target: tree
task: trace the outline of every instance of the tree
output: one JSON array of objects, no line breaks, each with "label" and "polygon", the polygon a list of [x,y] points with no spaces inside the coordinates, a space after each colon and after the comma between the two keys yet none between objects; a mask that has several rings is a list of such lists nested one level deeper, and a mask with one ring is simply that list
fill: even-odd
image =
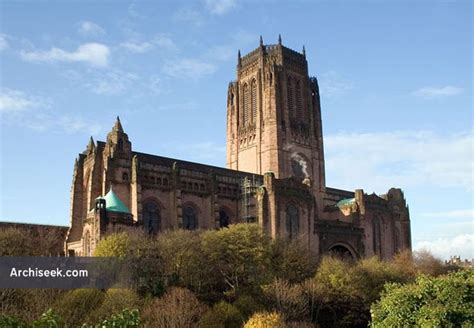
[{"label": "tree", "polygon": [[206,306],[201,303],[191,291],[183,288],[173,287],[160,298],[152,301],[143,309],[143,317],[144,323],[158,327],[166,328],[185,327],[197,327],[202,314],[206,311]]},{"label": "tree", "polygon": [[163,262],[163,273],[168,285],[183,287],[188,288],[198,293],[203,292],[208,288],[208,284],[212,281],[212,268],[206,264],[202,249],[200,234],[194,231],[182,230],[175,230],[166,232],[158,236],[156,241],[157,249]]},{"label": "tree", "polygon": [[104,239],[100,240],[94,252],[94,256],[101,257],[113,257],[124,258],[130,255],[131,251],[131,247],[130,239],[129,235],[125,232],[116,233],[106,236]]},{"label": "tree", "polygon": [[203,316],[200,321],[199,327],[204,328],[241,328],[245,320],[237,307],[224,301],[220,301],[212,306]]},{"label": "tree", "polygon": [[0,256],[30,256],[37,255],[32,253],[33,249],[29,235],[25,233],[25,232],[15,228],[9,228],[5,229],[0,229]]},{"label": "tree", "polygon": [[126,309],[136,309],[141,308],[142,302],[138,294],[134,291],[129,289],[117,288],[113,288],[107,290],[104,296],[103,300],[101,304],[90,316],[94,322],[104,320],[109,317],[113,314],[119,314]]},{"label": "tree", "polygon": [[277,239],[272,242],[272,254],[271,256],[272,270],[276,277],[287,280],[292,283],[297,282],[301,282],[314,274],[317,265],[310,259],[314,258],[307,246],[302,244],[299,240],[289,240]]},{"label": "tree", "polygon": [[279,313],[288,321],[297,321],[308,316],[308,302],[301,285],[297,284],[290,284],[288,281],[280,279],[276,279],[270,284],[263,286],[263,292],[266,297],[268,306]]},{"label": "tree", "polygon": [[246,323],[243,328],[285,328],[287,327],[282,317],[279,313],[275,312],[270,313],[266,312],[260,312],[254,314]]},{"label": "tree", "polygon": [[94,289],[76,289],[70,291],[63,295],[54,306],[54,311],[62,317],[65,326],[76,326],[81,323],[86,323],[91,321],[91,313],[102,304],[104,298],[104,294],[102,291]]},{"label": "tree", "polygon": [[254,288],[269,280],[270,256],[270,239],[257,224],[237,224],[215,231],[206,231],[202,236],[203,251],[209,262],[210,267],[217,271],[219,278],[227,287],[231,294],[235,294],[238,289]]},{"label": "tree", "polygon": [[414,283],[404,285],[396,283],[387,284],[380,300],[371,306],[371,327],[471,327],[474,320],[474,271],[468,269],[436,277],[425,275],[419,276]]}]

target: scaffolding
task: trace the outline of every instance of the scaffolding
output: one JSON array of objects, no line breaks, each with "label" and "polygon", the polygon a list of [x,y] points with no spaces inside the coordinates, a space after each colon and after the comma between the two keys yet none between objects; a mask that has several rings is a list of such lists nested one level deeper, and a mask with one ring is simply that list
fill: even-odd
[{"label": "scaffolding", "polygon": [[256,179],[254,174],[251,179],[248,177],[244,177],[241,181],[240,185],[241,193],[241,217],[242,221],[249,223],[256,222],[256,215],[255,211],[251,208],[255,206],[251,201],[254,197],[260,184],[260,182]]}]

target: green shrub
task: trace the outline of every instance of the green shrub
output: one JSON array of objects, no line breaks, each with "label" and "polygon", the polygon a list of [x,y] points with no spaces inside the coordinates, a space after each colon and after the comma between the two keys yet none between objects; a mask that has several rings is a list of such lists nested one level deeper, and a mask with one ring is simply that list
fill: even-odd
[{"label": "green shrub", "polygon": [[95,322],[103,320],[113,314],[117,314],[121,313],[126,309],[136,309],[141,308],[142,301],[137,293],[132,290],[128,289],[116,288],[108,289],[101,304],[90,316],[91,317],[91,321]]},{"label": "green shrub", "polygon": [[62,317],[65,325],[68,326],[77,326],[78,324],[90,322],[92,318],[93,311],[100,307],[104,299],[104,294],[102,291],[94,289],[76,289],[68,292],[61,298],[54,307],[55,311]]},{"label": "green shrub", "polygon": [[264,310],[264,306],[252,296],[247,294],[246,294],[239,296],[235,302],[232,304],[235,306],[239,309],[240,312],[243,316],[246,321],[253,313],[262,311]]},{"label": "green shrub", "polygon": [[200,321],[199,327],[204,328],[241,328],[245,320],[237,307],[224,301],[221,301],[216,304],[204,314]]},{"label": "green shrub", "polygon": [[386,327],[390,326],[403,327],[471,327],[474,320],[474,270],[469,269],[452,273],[437,277],[421,275],[412,283],[403,285],[395,283],[387,284],[380,300],[371,306],[372,327]]}]

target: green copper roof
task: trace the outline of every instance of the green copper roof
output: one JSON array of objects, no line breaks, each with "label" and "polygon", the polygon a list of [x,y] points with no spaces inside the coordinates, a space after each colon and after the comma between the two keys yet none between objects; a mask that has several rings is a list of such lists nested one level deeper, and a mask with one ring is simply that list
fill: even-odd
[{"label": "green copper roof", "polygon": [[131,213],[130,211],[115,193],[111,188],[110,191],[103,197],[98,197],[98,199],[104,199],[106,202],[106,210],[112,212]]},{"label": "green copper roof", "polygon": [[347,206],[353,204],[355,202],[355,198],[350,198],[348,199],[343,199],[339,201],[336,205],[338,207]]}]

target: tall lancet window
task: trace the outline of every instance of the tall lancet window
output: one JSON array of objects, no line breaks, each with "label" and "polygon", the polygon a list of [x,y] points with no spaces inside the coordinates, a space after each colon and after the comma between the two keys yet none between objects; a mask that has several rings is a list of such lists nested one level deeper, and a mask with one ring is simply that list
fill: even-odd
[{"label": "tall lancet window", "polygon": [[251,118],[253,123],[254,122],[256,121],[257,107],[257,84],[255,79],[253,79],[251,85],[251,98],[252,110],[251,108],[252,113]]},{"label": "tall lancet window", "polygon": [[249,122],[250,118],[250,93],[249,88],[247,84],[244,84],[243,89],[243,122],[245,123]]},{"label": "tall lancet window", "polygon": [[298,234],[299,228],[299,211],[297,207],[293,205],[289,204],[287,208],[286,213],[286,225],[288,238],[291,239],[296,238]]},{"label": "tall lancet window", "polygon": [[298,80],[297,79],[295,89],[295,93],[296,115],[298,121],[302,122],[304,119],[303,114],[302,103],[301,92],[300,81]]},{"label": "tall lancet window", "polygon": [[294,116],[293,107],[294,107],[293,98],[293,89],[292,82],[291,78],[288,78],[287,83],[287,94],[288,110],[290,114],[290,116]]}]

